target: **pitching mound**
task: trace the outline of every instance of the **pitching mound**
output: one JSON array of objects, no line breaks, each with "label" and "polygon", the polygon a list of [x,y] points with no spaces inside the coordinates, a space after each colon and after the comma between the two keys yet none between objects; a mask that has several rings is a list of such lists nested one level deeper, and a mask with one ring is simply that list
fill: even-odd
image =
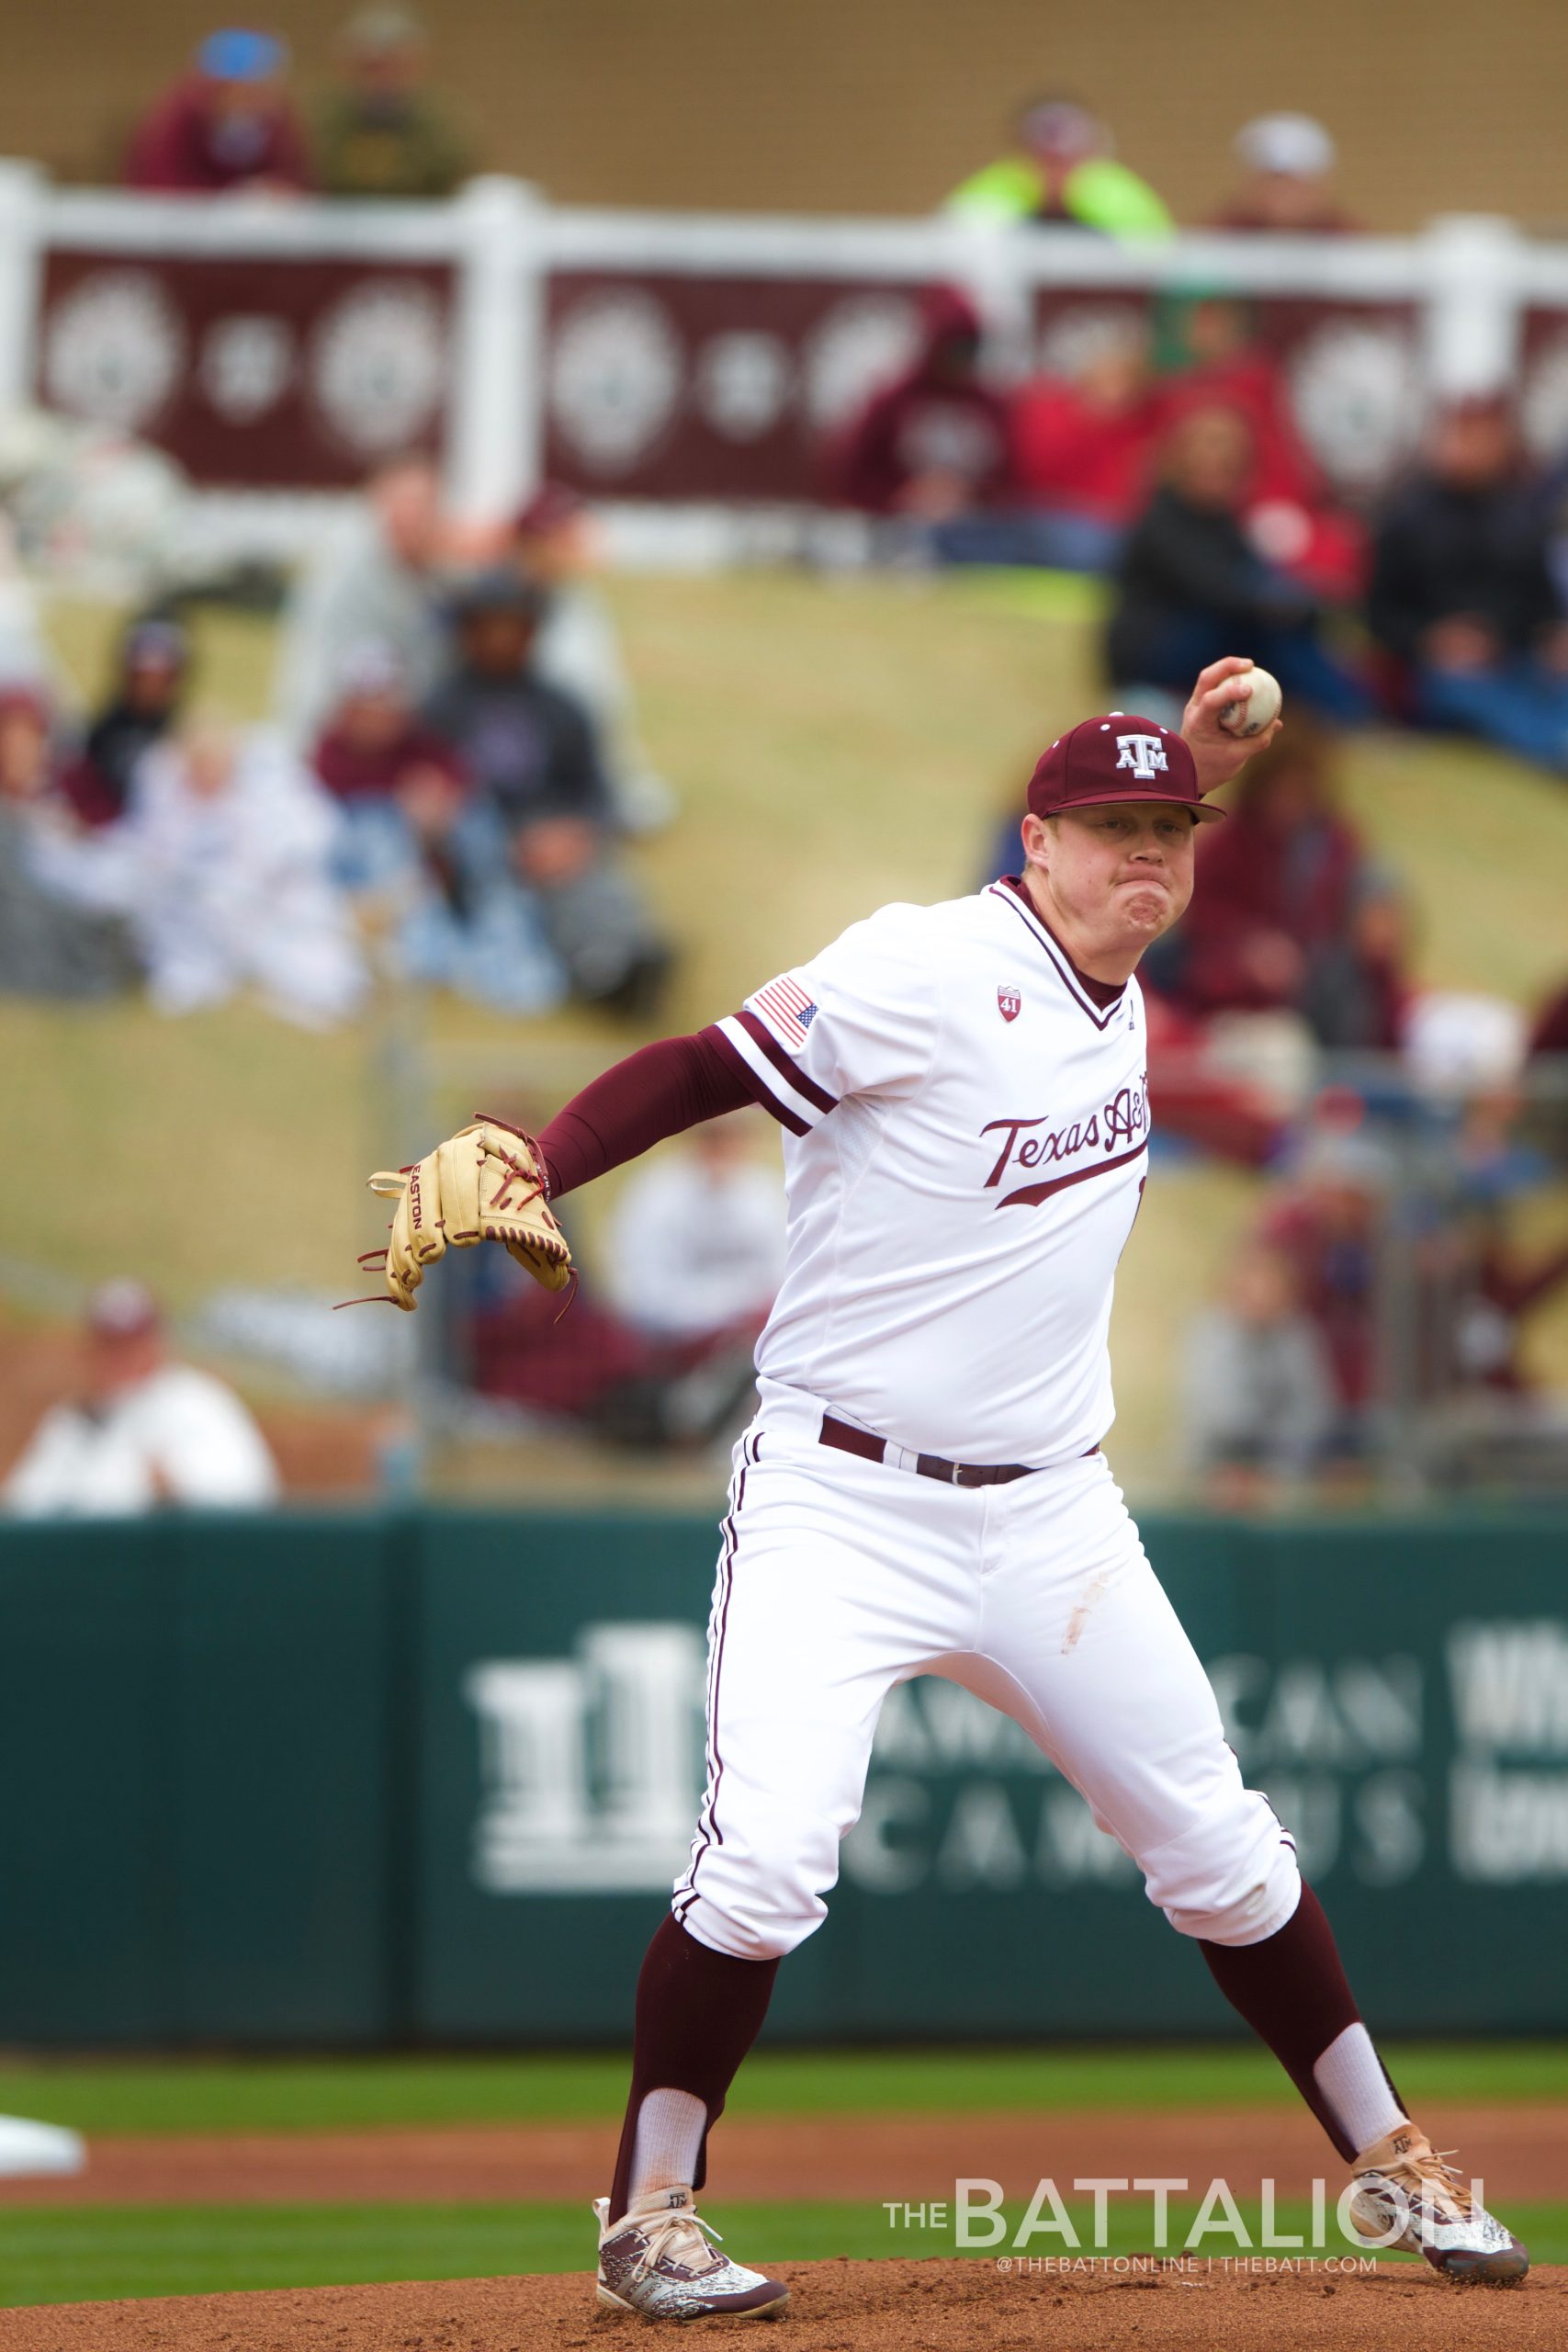
[{"label": "pitching mound", "polygon": [[[778,2265],[794,2295],[784,2320],[750,2328],[748,2339],[839,2352],[1024,2352],[1025,2347],[1128,2346],[1128,2352],[1213,2346],[1247,2352],[1428,2352],[1434,2342],[1462,2342],[1466,2351],[1549,2352],[1568,2342],[1568,2267],[1541,2269],[1518,2290],[1458,2290],[1411,2266],[1390,2265],[1374,2273],[1260,2276],[1161,2266],[1129,2272],[999,2270],[981,2261],[882,2261]],[[643,2322],[594,2310],[590,2280],[579,2275],[105,2302],[6,2312],[2,2340],[14,2352],[530,2352],[642,2341]],[[707,2335],[734,2324],[705,2323]]]}]

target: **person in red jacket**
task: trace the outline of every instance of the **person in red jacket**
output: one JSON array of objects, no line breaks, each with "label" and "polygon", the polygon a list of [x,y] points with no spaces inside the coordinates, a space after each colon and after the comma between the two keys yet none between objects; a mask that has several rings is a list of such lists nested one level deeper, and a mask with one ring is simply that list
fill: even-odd
[{"label": "person in red jacket", "polygon": [[132,136],[124,175],[126,187],[149,192],[209,193],[304,191],[311,185],[302,131],[283,88],[288,59],[282,43],[269,35],[242,28],[212,33],[199,47],[194,69],[157,101]]},{"label": "person in red jacket", "polygon": [[1019,493],[1052,533],[1056,545],[1040,559],[1069,569],[1101,570],[1112,560],[1124,530],[1147,501],[1162,415],[1161,398],[1149,378],[1147,336],[1141,323],[1129,316],[1124,329],[1107,334],[1071,377],[1044,377],[1021,389],[1013,406],[1014,457]]}]

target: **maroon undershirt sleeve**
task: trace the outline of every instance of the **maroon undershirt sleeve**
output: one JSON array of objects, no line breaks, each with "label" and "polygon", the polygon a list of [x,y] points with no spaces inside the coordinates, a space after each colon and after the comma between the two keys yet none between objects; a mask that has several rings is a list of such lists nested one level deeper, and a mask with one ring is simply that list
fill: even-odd
[{"label": "maroon undershirt sleeve", "polygon": [[537,1138],[554,1199],[577,1189],[613,1168],[644,1153],[656,1143],[713,1117],[746,1107],[759,1099],[750,1072],[716,1025],[694,1035],[666,1039],[640,1049],[592,1081],[552,1119]]}]

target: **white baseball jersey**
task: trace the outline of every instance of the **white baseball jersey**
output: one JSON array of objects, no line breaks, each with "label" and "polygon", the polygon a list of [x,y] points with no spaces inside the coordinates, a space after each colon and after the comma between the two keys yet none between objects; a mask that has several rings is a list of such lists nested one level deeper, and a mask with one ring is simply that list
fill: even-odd
[{"label": "white baseball jersey", "polygon": [[761,988],[719,1027],[784,1129],[788,1213],[786,1272],[756,1359],[764,1406],[773,1386],[801,1393],[897,1445],[968,1463],[1048,1465],[1079,1456],[1101,1439],[1113,1416],[1107,1340],[1115,1269],[1133,1225],[1146,1170],[1148,1127],[1145,1010],[1135,980],[1113,993],[1079,974],[1020,887],[1000,881],[970,897],[931,907],[894,904],[852,927],[822,953]]}]

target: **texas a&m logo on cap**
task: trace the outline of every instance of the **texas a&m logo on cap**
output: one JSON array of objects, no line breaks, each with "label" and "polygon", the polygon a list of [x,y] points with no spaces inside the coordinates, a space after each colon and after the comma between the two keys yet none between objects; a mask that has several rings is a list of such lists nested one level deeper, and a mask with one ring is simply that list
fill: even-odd
[{"label": "texas a&m logo on cap", "polygon": [[1114,711],[1083,721],[1056,740],[1040,759],[1032,776],[1027,797],[1029,813],[1043,820],[1093,807],[1158,802],[1186,807],[1195,823],[1219,822],[1224,812],[1203,802],[1193,754],[1182,737],[1142,715]]},{"label": "texas a&m logo on cap", "polygon": [[1004,985],[998,988],[997,998],[998,1009],[1004,1021],[1010,1023],[1016,1019],[1021,1008],[1021,992],[1016,986]]},{"label": "texas a&m logo on cap", "polygon": [[1119,770],[1130,770],[1140,778],[1147,779],[1168,769],[1168,762],[1164,743],[1160,738],[1140,733],[1116,736],[1119,752],[1117,765]]}]

